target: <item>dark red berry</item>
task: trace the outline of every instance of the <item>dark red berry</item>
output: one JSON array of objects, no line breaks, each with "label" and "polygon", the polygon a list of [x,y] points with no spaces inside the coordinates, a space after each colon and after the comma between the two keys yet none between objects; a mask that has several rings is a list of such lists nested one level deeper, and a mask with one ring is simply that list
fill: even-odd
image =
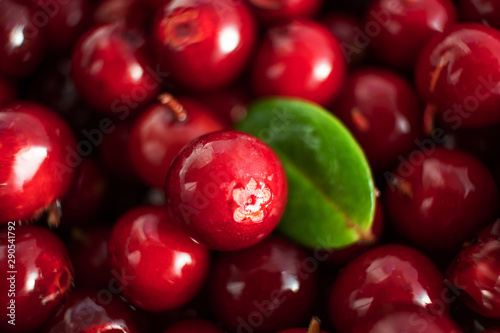
[{"label": "dark red berry", "polygon": [[170,310],[184,305],[196,295],[205,279],[209,266],[209,252],[205,247],[193,241],[171,217],[168,211],[162,207],[140,207],[130,210],[119,219],[114,226],[109,241],[109,255],[111,269],[119,273],[118,283],[124,296],[134,305],[144,310],[157,312]]},{"label": "dark red berry", "polygon": [[346,84],[342,95],[332,109],[333,113],[349,128],[362,147],[372,167],[379,172],[395,164],[399,155],[405,154],[414,147],[422,128],[421,115],[417,98],[410,84],[400,76],[387,70],[371,68],[358,70],[352,74]]},{"label": "dark red berry", "polygon": [[280,24],[269,29],[257,50],[251,73],[252,86],[256,93],[261,96],[272,95],[279,95],[303,98],[320,104],[327,105],[338,95],[345,77],[346,65],[344,57],[337,40],[325,27],[311,21],[296,20],[286,23]]},{"label": "dark red berry", "polygon": [[142,29],[151,19],[152,14],[149,8],[143,5],[143,0],[100,0],[95,7],[93,14],[93,20],[95,25],[122,22],[129,26],[133,26]]},{"label": "dark red berry", "polygon": [[199,91],[213,90],[224,87],[233,81],[242,71],[247,62],[255,42],[255,25],[252,16],[244,4],[237,0],[211,1],[184,0],[164,3],[157,11],[152,28],[152,45],[162,69],[172,75],[173,79],[184,87]]},{"label": "dark red berry", "polygon": [[172,161],[185,145],[202,135],[223,129],[225,127],[219,119],[212,114],[213,112],[194,100],[187,98],[174,98],[167,94],[159,96],[159,102],[148,107],[134,123],[130,140],[130,155],[133,167],[140,177],[151,186],[164,189],[167,174]]},{"label": "dark red berry", "polygon": [[349,328],[381,310],[385,307],[400,303],[407,303],[426,308],[434,315],[445,313],[448,309],[447,298],[443,300],[443,293],[448,297],[441,273],[431,261],[418,251],[404,245],[384,245],[375,248],[363,254],[351,262],[341,271],[332,288],[329,304],[330,318],[339,332],[347,332]]},{"label": "dark red berry", "polygon": [[43,25],[37,24],[37,21],[33,19],[36,12],[31,8],[16,1],[10,0],[2,0],[0,3],[0,75],[17,78],[25,76],[33,72],[40,63],[45,53],[45,33]]},{"label": "dark red berry", "polygon": [[[73,273],[73,268],[66,249],[63,243],[54,233],[37,226],[15,226],[13,229],[10,223],[7,228],[3,228],[0,232],[0,269],[0,287],[4,292],[0,293],[0,304],[6,313],[15,315],[11,317],[5,316],[0,322],[0,329],[4,332],[28,332],[37,331],[40,326],[55,313],[67,295],[72,285]],[[7,323],[14,318],[15,326]],[[11,306],[13,300],[15,307]]]},{"label": "dark red berry", "polygon": [[365,20],[364,25],[369,37],[369,44],[377,57],[388,65],[411,69],[421,48],[434,34],[443,32],[457,21],[457,15],[453,3],[449,0],[396,0],[392,1],[382,0],[376,0],[371,2],[365,13]]},{"label": "dark red berry", "polygon": [[[10,221],[27,221],[36,218],[50,206],[63,197],[71,185],[74,174],[74,161],[68,158],[70,152],[75,153],[76,141],[73,134],[67,124],[52,111],[37,104],[25,102],[9,105],[0,111],[0,223],[6,223]],[[55,219],[48,222],[58,224],[58,215],[55,211],[52,217]]]},{"label": "dark red berry", "polygon": [[251,135],[235,131],[219,131],[201,137],[187,145],[179,154],[173,162],[167,177],[166,188],[167,203],[170,210],[188,229],[193,238],[210,248],[220,250],[233,250],[245,248],[259,242],[272,232],[277,225],[284,211],[287,197],[287,185],[284,170],[278,157],[267,145]]},{"label": "dark red berry", "polygon": [[223,333],[224,331],[220,328],[214,324],[206,320],[200,319],[194,319],[188,320],[181,321],[171,326],[162,333]]},{"label": "dark red berry", "polygon": [[491,26],[497,29],[500,29],[500,2],[493,0],[459,0],[459,13],[463,21],[471,21],[483,23]]},{"label": "dark red berry", "polygon": [[499,87],[500,77],[500,32],[492,28],[474,23],[455,25],[444,33],[437,35],[422,49],[415,67],[415,74],[416,86],[422,99],[428,103],[427,108],[428,112],[437,112],[445,123],[455,129],[462,127],[482,127],[500,122],[500,91]]},{"label": "dark red berry", "polygon": [[144,105],[156,95],[166,74],[159,72],[151,62],[147,50],[145,38],[140,30],[127,27],[121,23],[111,23],[96,27],[86,32],[79,40],[73,51],[72,60],[72,76],[78,91],[87,103],[99,111],[109,114],[113,114],[123,120],[132,112]]},{"label": "dark red berry", "polygon": [[309,18],[315,15],[321,7],[323,0],[245,0],[245,2],[253,12],[260,22],[267,24],[273,24],[279,21],[301,18]]},{"label": "dark red berry", "polygon": [[475,158],[463,152],[441,148],[435,148],[425,153],[421,152],[419,159],[405,159],[395,170],[386,192],[387,212],[395,228],[410,242],[425,251],[437,253],[457,251],[464,241],[471,239],[478,230],[494,218],[498,208],[498,195],[494,180],[489,171]]},{"label": "dark red berry", "polygon": [[217,319],[231,331],[238,332],[248,331],[259,332],[273,332],[298,325],[310,315],[310,311],[316,298],[317,274],[315,270],[311,268],[309,258],[306,253],[293,243],[279,238],[269,238],[254,246],[246,249],[234,252],[221,253],[214,262],[208,284],[209,296],[209,301]]}]

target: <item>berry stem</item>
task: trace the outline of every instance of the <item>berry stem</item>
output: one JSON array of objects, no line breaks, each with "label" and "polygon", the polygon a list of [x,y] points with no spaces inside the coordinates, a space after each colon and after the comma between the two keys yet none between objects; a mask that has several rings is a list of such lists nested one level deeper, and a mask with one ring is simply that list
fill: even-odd
[{"label": "berry stem", "polygon": [[315,316],[313,316],[309,325],[308,332],[309,333],[319,333],[320,331],[320,326],[321,322],[319,318]]},{"label": "berry stem", "polygon": [[186,120],[187,118],[187,113],[185,109],[172,95],[167,93],[162,93],[158,98],[159,102],[164,105],[166,106],[173,112],[174,116],[178,122],[182,122]]}]

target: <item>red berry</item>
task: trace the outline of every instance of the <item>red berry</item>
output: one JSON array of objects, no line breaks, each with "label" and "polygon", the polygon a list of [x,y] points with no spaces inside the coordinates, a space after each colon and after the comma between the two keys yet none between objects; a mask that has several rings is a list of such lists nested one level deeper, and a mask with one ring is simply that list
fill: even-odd
[{"label": "red berry", "polygon": [[166,187],[167,203],[171,212],[187,227],[193,238],[210,248],[218,250],[236,250],[250,246],[260,241],[270,234],[277,225],[284,211],[287,197],[287,185],[284,170],[278,157],[267,145],[251,135],[235,131],[219,131],[201,137],[187,145],[179,154],[173,162],[167,177]]},{"label": "red berry", "polygon": [[268,30],[258,49],[251,72],[252,87],[258,95],[264,96],[269,95],[279,95],[303,98],[320,104],[327,105],[338,95],[345,77],[346,66],[343,54],[335,37],[323,27],[311,21],[295,20],[290,22],[277,25]]},{"label": "red berry", "polygon": [[224,87],[233,81],[242,71],[247,62],[255,42],[255,26],[252,16],[244,4],[236,0],[214,1],[183,0],[164,3],[157,11],[152,28],[152,45],[162,69],[171,74],[174,80],[186,88],[200,91],[213,90]]},{"label": "red berry", "polygon": [[139,176],[151,186],[163,189],[169,168],[174,158],[186,144],[202,135],[223,129],[224,125],[205,107],[192,99],[184,98],[173,99],[169,94],[160,95],[159,102],[148,107],[134,123],[130,140],[130,153],[132,164]]},{"label": "red berry", "polygon": [[494,180],[490,173],[480,162],[470,155],[458,151],[437,148],[426,155],[422,154],[418,160],[410,159],[419,163],[411,163],[407,160],[403,161],[396,169],[386,191],[387,211],[395,228],[409,241],[423,250],[435,253],[450,252],[458,250],[463,242],[473,237],[478,230],[495,217],[499,206],[497,190]]},{"label": "red berry", "polygon": [[214,324],[206,320],[200,319],[194,319],[188,320],[181,321],[171,326],[162,333],[223,333],[224,331],[220,328]]},{"label": "red berry", "polygon": [[442,314],[449,308],[446,300],[442,300],[443,294],[446,290],[441,273],[430,260],[418,251],[404,245],[383,245],[375,248],[363,254],[348,264],[340,273],[332,288],[329,304],[330,318],[339,332],[346,332],[349,328],[385,307],[400,303],[414,304],[428,309],[433,315]]},{"label": "red berry", "polygon": [[185,304],[195,296],[202,286],[209,267],[209,252],[205,247],[195,242],[174,222],[165,208],[161,207],[139,207],[130,210],[117,221],[113,228],[109,241],[109,255],[111,269],[119,273],[118,282],[124,296],[134,305],[144,310],[157,312],[170,310]]},{"label": "red berry", "polygon": [[258,19],[263,23],[269,24],[273,24],[278,21],[300,18],[308,18],[314,16],[319,10],[324,0],[245,0],[245,1]]},{"label": "red berry", "polygon": [[[35,219],[48,207],[64,196],[72,182],[74,173],[74,161],[69,158],[69,152],[75,152],[76,141],[69,127],[52,111],[34,103],[23,102],[10,105],[0,111],[0,143],[0,172],[0,223],[6,223],[10,221],[25,221]],[[59,216],[53,216],[56,220]],[[57,224],[57,220],[51,221]]]},{"label": "red berry", "polygon": [[[55,313],[67,295],[72,285],[73,273],[73,268],[66,249],[63,243],[54,233],[37,226],[17,226],[12,230],[9,223],[9,229],[5,228],[0,232],[0,255],[2,259],[0,263],[0,287],[4,292],[0,293],[0,303],[3,309],[9,313],[13,312],[8,308],[14,299],[15,326],[8,323],[7,315],[0,322],[0,329],[4,332],[30,332],[35,331],[48,319]],[[15,251],[11,245],[15,244]],[[8,256],[8,253],[14,256]]]},{"label": "red berry", "polygon": [[444,31],[455,23],[457,14],[453,3],[449,0],[376,0],[371,2],[365,13],[365,29],[373,35],[370,41],[370,46],[379,59],[392,66],[401,67],[411,69],[421,48],[433,35]]},{"label": "red berry", "polygon": [[428,109],[435,109],[441,116],[445,123],[455,129],[462,127],[481,127],[500,122],[500,89],[498,89],[498,83],[500,79],[500,32],[492,28],[474,23],[454,25],[443,34],[436,35],[421,51],[415,68],[415,80],[418,91],[422,99],[428,103]]},{"label": "red berry", "polygon": [[487,24],[497,29],[500,29],[500,3],[496,0],[459,0],[459,11],[460,15],[464,21],[473,21]]},{"label": "red berry", "polygon": [[237,252],[220,253],[214,262],[208,284],[209,296],[209,301],[217,319],[232,332],[273,332],[302,323],[309,315],[316,298],[317,282],[317,272],[311,268],[309,258],[305,252],[296,245],[286,240],[278,238],[269,238],[254,246]]},{"label": "red berry", "polygon": [[145,38],[140,30],[133,28],[129,28],[120,23],[113,23],[99,26],[87,31],[79,40],[72,53],[72,76],[78,91],[87,103],[99,111],[117,116],[123,120],[132,112],[149,102],[159,91],[163,74],[158,72],[149,60]]},{"label": "red berry", "polygon": [[410,84],[403,78],[396,74],[385,70],[372,68],[358,70],[351,75],[344,88],[343,94],[332,109],[333,113],[349,128],[362,147],[371,165],[375,170],[380,171],[392,166],[396,161],[398,156],[406,153],[414,147],[422,127],[418,100]]}]

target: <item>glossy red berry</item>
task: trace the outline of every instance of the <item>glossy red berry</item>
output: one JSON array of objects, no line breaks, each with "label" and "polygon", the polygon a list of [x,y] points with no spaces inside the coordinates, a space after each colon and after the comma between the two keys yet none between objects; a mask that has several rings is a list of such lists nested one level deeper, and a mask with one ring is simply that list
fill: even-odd
[{"label": "glossy red berry", "polygon": [[418,101],[412,87],[406,80],[395,73],[382,69],[366,68],[354,72],[348,80],[341,96],[332,108],[333,113],[349,128],[363,149],[373,169],[379,171],[383,170],[395,164],[399,155],[405,154],[413,148],[420,134],[422,126],[421,121],[421,114]]},{"label": "glossy red berry", "polygon": [[249,7],[260,22],[267,24],[273,24],[279,21],[301,18],[309,18],[314,16],[319,10],[324,0],[245,0],[245,2]]},{"label": "glossy red berry", "polygon": [[55,317],[45,324],[41,332],[46,333],[79,332],[80,333],[137,333],[147,331],[147,329],[136,312],[121,300],[118,294],[112,294],[108,289],[80,289],[73,292]]},{"label": "glossy red berry", "polygon": [[329,302],[329,308],[330,318],[339,332],[347,332],[349,328],[379,311],[385,307],[401,303],[413,304],[428,309],[433,315],[446,313],[448,307],[447,298],[443,300],[443,293],[448,297],[441,273],[431,261],[418,251],[404,245],[384,245],[375,248],[363,254],[348,264],[340,273],[333,285]]},{"label": "glossy red berry", "polygon": [[212,249],[221,250],[236,250],[250,246],[260,241],[270,234],[277,225],[284,211],[287,197],[287,183],[283,167],[277,155],[265,144],[251,135],[235,131],[219,131],[201,137],[191,142],[181,151],[172,164],[167,177],[166,187],[167,205],[177,220],[186,226],[194,239]]},{"label": "glossy red berry", "polygon": [[127,27],[122,23],[113,23],[99,26],[90,30],[81,37],[74,49],[72,57],[72,76],[78,91],[87,103],[99,111],[109,114],[113,114],[123,120],[131,113],[147,103],[158,93],[163,79],[166,74],[159,72],[151,62],[147,50],[145,38],[140,30]]},{"label": "glossy red berry", "polygon": [[479,236],[478,241],[463,248],[451,264],[446,273],[447,282],[465,304],[474,311],[484,316],[494,318],[500,318],[500,291],[498,287],[498,278],[500,274],[500,236],[490,229],[489,236],[484,232]]},{"label": "glossy red berry", "polygon": [[471,21],[483,23],[491,26],[497,29],[500,29],[500,3],[495,0],[483,0],[479,1],[475,0],[459,0],[459,13],[463,21]]},{"label": "glossy red berry", "polygon": [[418,333],[422,332],[431,333],[458,333],[462,331],[453,321],[446,316],[432,314],[428,311],[420,307],[405,305],[396,305],[391,310],[383,311],[355,325],[349,332],[352,333]]},{"label": "glossy red berry", "polygon": [[494,180],[489,171],[475,158],[463,152],[441,148],[435,148],[426,152],[421,152],[418,158],[404,159],[395,170],[386,192],[387,211],[395,229],[413,244],[423,250],[436,253],[451,252],[458,250],[464,241],[471,239],[478,230],[495,217],[499,206],[497,190]]},{"label": "glossy red berry", "polygon": [[4,0],[0,2],[0,75],[17,78],[25,76],[33,72],[40,63],[45,53],[45,34],[44,27],[40,25],[34,19],[35,11],[27,6],[13,0]]},{"label": "glossy red berry", "polygon": [[257,94],[262,96],[271,95],[279,95],[303,98],[324,105],[329,104],[338,95],[345,77],[346,65],[344,57],[337,40],[326,28],[314,22],[302,20],[295,20],[290,22],[277,25],[269,29],[257,50],[251,73],[252,87]]},{"label": "glossy red berry", "polygon": [[[42,324],[53,315],[66,297],[72,285],[73,273],[73,268],[66,249],[63,243],[54,233],[37,226],[17,226],[13,227],[13,223],[0,231],[0,286],[4,292],[0,294],[0,303],[3,309],[14,316],[10,317],[5,316],[0,322],[0,331],[5,332],[28,332],[37,331]],[[7,323],[14,318],[15,326]]]},{"label": "glossy red berry", "polygon": [[164,189],[167,174],[172,161],[185,145],[202,135],[223,129],[225,127],[211,111],[192,99],[182,97],[175,99],[167,94],[159,96],[159,101],[146,109],[134,123],[130,140],[130,155],[133,167],[140,177],[151,186]]},{"label": "glossy red berry", "polygon": [[194,319],[190,320],[184,320],[177,323],[171,326],[162,333],[223,333],[224,331],[220,328],[214,324],[206,320],[200,319]]},{"label": "glossy red berry", "polygon": [[113,284],[114,280],[108,262],[108,242],[111,231],[110,227],[102,225],[91,225],[93,226],[75,227],[71,228],[66,242],[68,246],[68,250],[73,264],[76,276],[76,285],[79,287],[84,286],[98,288],[109,287],[110,283]]},{"label": "glossy red berry", "polygon": [[168,211],[163,207],[139,207],[130,210],[119,219],[114,226],[109,241],[109,255],[111,269],[119,273],[118,282],[124,296],[134,305],[144,310],[157,312],[171,310],[185,304],[195,296],[202,286],[209,267],[209,251],[203,246],[193,241],[170,216]]},{"label": "glossy red berry", "polygon": [[365,11],[365,20],[364,25],[370,39],[370,46],[377,57],[388,65],[411,69],[421,48],[435,33],[441,33],[455,23],[457,19],[454,4],[449,0],[374,0]]},{"label": "glossy red berry", "polygon": [[421,98],[428,103],[428,109],[435,109],[445,123],[455,129],[462,127],[482,127],[500,122],[500,91],[499,87],[500,73],[500,32],[492,28],[474,23],[456,25],[449,29],[445,33],[437,35],[422,49],[415,67],[415,76],[416,86]]},{"label": "glossy red berry", "polygon": [[[67,124],[52,111],[37,104],[25,102],[9,105],[0,111],[0,165],[0,217],[0,223],[4,224],[10,221],[27,221],[36,218],[49,207],[64,196],[72,182],[74,173],[75,161],[69,158],[70,151],[75,154],[76,142],[73,134]],[[56,219],[50,222],[58,223],[58,216],[52,216]]]},{"label": "glossy red berry", "polygon": [[184,0],[168,2],[157,10],[152,29],[152,44],[158,62],[163,70],[169,73],[176,82],[187,88],[199,91],[213,90],[224,87],[233,81],[242,71],[247,62],[255,42],[255,24],[252,16],[244,4],[237,0],[211,1]]},{"label": "glossy red berry", "polygon": [[317,274],[311,267],[307,254],[296,245],[289,241],[278,238],[269,238],[254,246],[237,252],[220,253],[214,262],[208,284],[209,296],[209,301],[217,319],[229,330],[235,332],[251,331],[256,332],[275,332],[302,323],[309,315],[316,298]]}]

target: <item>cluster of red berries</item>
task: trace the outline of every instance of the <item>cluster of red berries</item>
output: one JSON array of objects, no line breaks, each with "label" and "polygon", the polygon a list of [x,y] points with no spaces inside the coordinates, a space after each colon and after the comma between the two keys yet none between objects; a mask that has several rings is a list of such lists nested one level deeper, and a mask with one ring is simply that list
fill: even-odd
[{"label": "cluster of red berries", "polygon": [[[311,0],[0,0],[0,321],[0,332],[87,333],[202,333],[243,332],[320,333],[319,323],[313,316],[321,318],[322,329],[342,333],[451,332],[500,332],[500,230],[498,186],[500,175],[500,2],[496,0],[356,0],[349,3]],[[230,129],[246,116],[248,103],[255,98],[269,96],[297,98],[326,107],[348,128],[363,149],[380,191],[369,241],[335,249],[306,249],[275,231],[285,211],[288,198],[308,195],[288,191],[286,169],[281,158],[265,143],[252,135]]]}]

